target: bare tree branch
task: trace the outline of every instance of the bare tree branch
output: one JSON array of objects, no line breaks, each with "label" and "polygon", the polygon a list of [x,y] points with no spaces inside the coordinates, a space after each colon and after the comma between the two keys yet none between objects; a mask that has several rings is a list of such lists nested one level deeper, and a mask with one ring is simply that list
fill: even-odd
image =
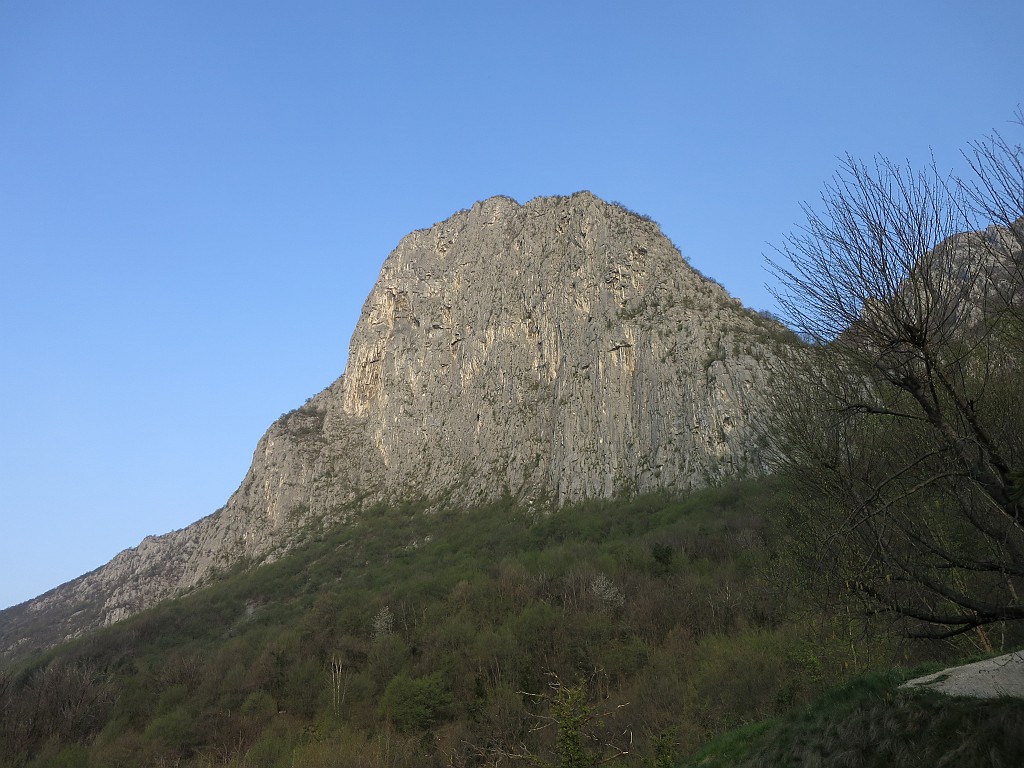
[{"label": "bare tree branch", "polygon": [[[997,133],[973,145],[968,159],[976,177],[971,183],[940,175],[933,165],[921,173],[880,158],[871,167],[848,157],[823,193],[820,208],[804,207],[807,223],[784,241],[768,264],[779,283],[775,295],[788,320],[809,345],[804,356],[793,360],[788,390],[779,394],[779,414],[769,436],[778,462],[819,506],[803,513],[794,534],[807,539],[801,551],[815,552],[815,560],[829,559],[854,590],[911,622],[911,633],[952,634],[987,623],[1024,618],[1024,448],[1024,246],[1024,152]],[[979,217],[996,224],[977,232]],[[1018,110],[1015,121],[1024,128],[1024,115]]]}]

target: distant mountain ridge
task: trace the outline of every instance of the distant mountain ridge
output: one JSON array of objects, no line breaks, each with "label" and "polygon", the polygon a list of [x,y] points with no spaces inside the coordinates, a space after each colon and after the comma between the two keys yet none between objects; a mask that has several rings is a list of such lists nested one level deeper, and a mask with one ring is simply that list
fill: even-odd
[{"label": "distant mountain ridge", "polygon": [[258,443],[247,476],[222,509],[184,529],[145,540],[102,567],[29,602],[0,612],[0,654],[29,652],[129,616],[161,600],[192,590],[234,564],[274,558],[300,539],[307,523],[348,519],[376,503],[411,497],[449,505],[474,504],[510,495],[525,504],[559,505],[588,498],[699,487],[729,476],[760,473],[765,469],[755,438],[755,424],[765,412],[773,367],[796,339],[782,324],[744,308],[721,287],[690,267],[653,221],[582,191],[569,197],[537,198],[523,205],[505,196],[486,199],[432,227],[406,235],[385,262],[354,331],[344,375],[304,405],[277,420]]}]

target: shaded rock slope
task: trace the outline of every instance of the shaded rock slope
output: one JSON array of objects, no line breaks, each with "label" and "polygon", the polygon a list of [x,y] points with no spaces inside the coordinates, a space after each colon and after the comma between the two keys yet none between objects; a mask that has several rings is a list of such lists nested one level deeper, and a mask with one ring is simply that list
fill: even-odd
[{"label": "shaded rock slope", "polygon": [[257,445],[249,472],[223,508],[183,530],[148,538],[99,569],[0,615],[0,653],[21,653],[123,618],[165,598],[191,590],[242,559],[255,562],[276,556],[299,538],[309,522],[343,520],[379,502],[416,497],[437,504],[472,504],[510,495],[526,504],[559,505],[591,497],[693,487],[763,469],[753,429],[763,409],[773,364],[793,338],[779,323],[744,308],[719,285],[693,270],[654,222],[583,191],[570,197],[538,198],[524,205],[503,196],[487,199],[435,226],[408,234],[386,260],[354,331],[345,373],[328,388],[273,424]]}]

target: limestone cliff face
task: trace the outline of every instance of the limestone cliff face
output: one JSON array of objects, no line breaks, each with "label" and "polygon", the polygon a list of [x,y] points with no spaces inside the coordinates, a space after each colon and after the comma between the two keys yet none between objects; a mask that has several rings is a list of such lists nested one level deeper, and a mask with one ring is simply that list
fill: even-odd
[{"label": "limestone cliff face", "polygon": [[[717,284],[691,269],[655,223],[585,192],[566,198],[539,198],[523,205],[504,197],[489,198],[431,228],[407,235],[385,262],[354,333],[344,374],[331,386],[273,424],[257,446],[247,477],[221,510],[183,530],[148,539],[96,571],[0,615],[0,648],[45,644],[124,617],[165,598],[189,590],[240,559],[262,560],[287,549],[310,519],[342,519],[383,500],[412,497],[461,505],[511,495],[531,504],[562,504],[589,497],[701,486],[727,476],[763,470],[752,427],[764,409],[774,360],[789,341],[782,325],[744,309]],[[39,637],[40,623],[52,628],[51,637]]]},{"label": "limestone cliff face", "polygon": [[656,225],[583,192],[568,199],[543,199],[521,206],[506,197],[487,200],[437,226],[406,237],[386,262],[354,335],[348,365],[334,397],[325,402],[324,435],[355,418],[364,422],[384,481],[391,489],[422,488],[428,496],[454,490],[457,495],[490,498],[502,492],[564,501],[665,487],[692,487],[737,471],[759,468],[747,426],[766,372],[746,343],[758,335],[752,319],[720,287],[692,271]]}]

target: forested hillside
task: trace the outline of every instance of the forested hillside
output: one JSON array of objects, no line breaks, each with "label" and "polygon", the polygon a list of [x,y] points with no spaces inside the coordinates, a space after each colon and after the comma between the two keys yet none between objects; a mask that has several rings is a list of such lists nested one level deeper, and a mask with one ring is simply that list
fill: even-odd
[{"label": "forested hillside", "polygon": [[790,711],[858,672],[913,658],[963,652],[961,647],[899,645],[864,633],[865,626],[855,614],[816,609],[812,594],[786,560],[773,556],[783,534],[771,525],[789,498],[777,481],[740,482],[679,498],[659,496],[586,504],[544,515],[507,502],[480,509],[431,512],[416,504],[378,509],[361,523],[315,532],[313,543],[276,563],[234,573],[215,586],[167,603],[45,656],[2,677],[2,763],[14,766],[463,766],[512,764],[515,758],[537,757],[556,765],[567,746],[556,735],[577,722],[581,753],[598,760],[620,754],[621,765],[671,765],[727,729]]}]

